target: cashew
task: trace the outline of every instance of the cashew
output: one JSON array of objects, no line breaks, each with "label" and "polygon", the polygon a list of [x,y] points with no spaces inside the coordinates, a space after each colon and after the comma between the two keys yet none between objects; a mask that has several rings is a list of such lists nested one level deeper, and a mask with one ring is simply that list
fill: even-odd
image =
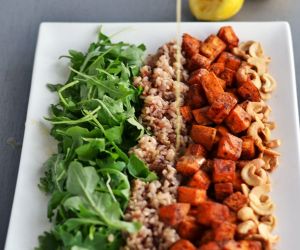
[{"label": "cashew", "polygon": [[263,185],[254,187],[250,192],[249,195],[249,201],[250,206],[257,214],[262,215],[270,215],[273,213],[274,209],[274,204],[271,200],[268,194],[270,191],[270,184],[265,184]]},{"label": "cashew", "polygon": [[272,171],[278,164],[278,156],[274,155],[267,154],[263,153],[262,152],[259,156],[259,158],[261,158],[265,163],[263,167],[266,170],[268,170]]},{"label": "cashew", "polygon": [[237,232],[242,235],[254,234],[256,232],[257,228],[256,223],[251,220],[247,220],[249,221],[245,221],[241,223],[237,226]]},{"label": "cashew", "polygon": [[270,226],[264,223],[260,223],[258,226],[258,230],[259,234],[263,237],[262,238],[271,243],[276,243],[279,239],[280,238],[276,235],[272,235],[271,233],[271,229]]},{"label": "cashew", "polygon": [[249,55],[252,57],[258,57],[263,58],[265,57],[264,54],[261,44],[258,42],[253,42],[249,47]]},{"label": "cashew", "polygon": [[279,139],[274,139],[276,140],[272,140],[265,143],[265,145],[269,148],[276,148],[280,146],[281,144],[281,140]]},{"label": "cashew", "polygon": [[246,183],[247,184],[251,186],[259,186],[267,183],[269,178],[268,179],[268,174],[262,167],[264,166],[265,162],[261,159],[258,158],[249,162],[249,163],[244,166],[241,172],[241,176],[242,178]]},{"label": "cashew", "polygon": [[270,227],[270,231],[274,231],[273,230],[275,227],[277,223],[276,218],[274,215],[268,215],[266,216],[262,216],[260,219],[261,222],[269,226]]},{"label": "cashew", "polygon": [[268,120],[271,109],[266,103],[262,102],[249,102],[246,107],[246,112],[251,116],[253,120],[260,121],[264,121]]},{"label": "cashew", "polygon": [[238,219],[239,219],[243,221],[254,220],[252,221],[257,222],[257,217],[254,213],[253,209],[247,206],[242,208],[238,211],[237,215]]},{"label": "cashew", "polygon": [[269,100],[271,98],[271,94],[269,93],[265,93],[261,91],[260,90],[260,95],[263,101],[264,100]]},{"label": "cashew", "polygon": [[247,131],[247,135],[251,136],[253,138],[256,145],[261,151],[265,150],[265,148],[263,144],[263,142],[259,134],[264,128],[264,124],[262,122],[254,121],[250,126]]},{"label": "cashew", "polygon": [[249,54],[249,50],[250,46],[255,42],[253,41],[247,41],[249,42],[244,42],[240,43],[238,47],[233,48],[232,52],[236,55],[242,57],[244,59],[248,59],[250,57]]},{"label": "cashew", "polygon": [[242,193],[247,197],[249,196],[250,190],[248,186],[246,184],[242,183],[241,186]]},{"label": "cashew", "polygon": [[266,73],[262,75],[260,79],[262,84],[262,86],[261,91],[265,93],[271,93],[276,87],[276,82],[275,80],[270,74]]},{"label": "cashew", "polygon": [[269,128],[265,126],[264,127],[261,131],[260,133],[261,135],[262,140],[265,142],[268,141],[266,142],[270,141],[271,136],[271,132]]},{"label": "cashew", "polygon": [[262,83],[258,74],[255,70],[251,69],[252,68],[248,65],[247,65],[243,64],[245,65],[240,66],[236,74],[237,81],[240,82],[245,82],[249,80],[259,89],[262,87]]},{"label": "cashew", "polygon": [[267,73],[268,69],[268,63],[269,61],[265,59],[267,58],[255,57],[251,57],[247,59],[247,61],[250,65],[254,66],[258,74],[258,75],[262,76],[263,74]]}]

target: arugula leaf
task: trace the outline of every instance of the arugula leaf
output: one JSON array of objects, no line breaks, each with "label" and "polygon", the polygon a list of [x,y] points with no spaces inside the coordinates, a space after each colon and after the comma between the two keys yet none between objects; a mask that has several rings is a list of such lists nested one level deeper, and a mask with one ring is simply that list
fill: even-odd
[{"label": "arugula leaf", "polygon": [[97,41],[90,44],[87,53],[70,50],[69,55],[60,57],[70,59],[70,74],[66,84],[47,84],[49,90],[58,94],[58,103],[50,105],[50,116],[45,119],[52,123],[51,135],[58,141],[57,153],[51,156],[44,165],[45,175],[41,178],[39,186],[41,190],[51,195],[48,205],[48,218],[54,225],[52,230],[39,237],[39,245],[38,250],[94,250],[103,249],[114,250],[119,249],[122,243],[122,231],[133,233],[137,232],[141,225],[135,222],[127,222],[123,220],[123,215],[130,197],[130,179],[139,178],[145,181],[150,181],[156,179],[156,175],[150,171],[144,163],[134,155],[128,156],[129,150],[145,132],[144,127],[138,122],[137,117],[141,103],[139,97],[142,92],[141,87],[137,88],[132,84],[134,76],[139,73],[139,69],[143,62],[144,45],[138,46],[122,42],[112,43],[111,38],[100,32]]},{"label": "arugula leaf", "polygon": [[150,171],[142,160],[139,159],[135,154],[131,154],[129,158],[129,161],[127,167],[129,172],[133,177],[137,178],[142,179],[148,182],[148,181],[152,181],[157,179],[157,175],[153,172]]}]

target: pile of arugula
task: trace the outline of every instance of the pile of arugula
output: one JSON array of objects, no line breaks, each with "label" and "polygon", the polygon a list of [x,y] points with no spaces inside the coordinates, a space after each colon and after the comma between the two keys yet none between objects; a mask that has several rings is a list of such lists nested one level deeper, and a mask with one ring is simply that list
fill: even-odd
[{"label": "pile of arugula", "polygon": [[48,85],[51,91],[57,92],[60,101],[51,107],[51,115],[47,119],[54,125],[50,133],[58,142],[58,153],[51,156],[45,164],[45,174],[38,186],[51,196],[48,206],[48,218],[54,225],[52,230],[39,237],[39,246],[36,250],[74,250],[119,249],[122,244],[122,231],[133,233],[138,231],[141,225],[135,222],[127,222],[122,219],[130,196],[130,181],[134,178],[139,178],[145,181],[151,181],[157,178],[135,154],[128,155],[128,151],[144,133],[144,128],[135,118],[140,106],[139,97],[141,90],[132,86],[132,78],[138,74],[145,46],[141,45],[137,46],[121,42],[113,44],[109,37],[100,32],[98,36],[98,41],[91,44],[86,54],[71,50],[68,56],[63,56],[70,59],[71,65],[71,72],[66,84]]}]

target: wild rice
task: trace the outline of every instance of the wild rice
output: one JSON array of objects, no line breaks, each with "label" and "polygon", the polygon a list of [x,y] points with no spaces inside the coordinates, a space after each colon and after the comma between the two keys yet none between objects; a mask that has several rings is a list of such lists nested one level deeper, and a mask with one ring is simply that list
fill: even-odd
[{"label": "wild rice", "polygon": [[[128,220],[139,221],[143,225],[141,229],[138,233],[124,236],[126,240],[125,250],[137,250],[141,249],[146,250],[166,249],[179,238],[179,237],[174,229],[166,225],[159,220],[158,211],[159,206],[170,204],[176,201],[176,194],[179,181],[174,164],[176,157],[175,140],[176,142],[176,109],[175,100],[176,62],[175,58],[176,54],[176,46],[175,42],[170,42],[159,49],[156,55],[149,58],[148,65],[141,68],[140,76],[135,79],[135,85],[144,87],[141,97],[144,103],[140,120],[153,135],[143,135],[136,147],[130,150],[146,162],[151,170],[156,171],[159,176],[159,180],[148,183],[137,180],[133,182],[132,194],[125,217]],[[181,147],[184,147],[188,139],[184,122],[181,120]],[[189,88],[183,83],[180,83],[181,101],[183,105],[184,96]],[[181,67],[182,77],[183,82],[187,80],[187,72]],[[182,55],[180,65],[185,65],[185,59]]]}]

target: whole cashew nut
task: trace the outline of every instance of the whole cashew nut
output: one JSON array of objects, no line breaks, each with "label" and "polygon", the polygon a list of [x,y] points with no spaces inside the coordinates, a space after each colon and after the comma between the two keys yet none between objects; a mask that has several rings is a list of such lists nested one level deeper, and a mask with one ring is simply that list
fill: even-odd
[{"label": "whole cashew nut", "polygon": [[270,226],[266,225],[268,224],[260,223],[258,226],[258,230],[259,234],[263,237],[262,238],[271,243],[276,243],[279,239],[280,238],[276,235],[272,235],[271,232]]},{"label": "whole cashew nut", "polygon": [[246,112],[251,116],[253,120],[260,121],[264,121],[268,120],[269,116],[269,115],[271,112],[271,108],[265,103],[261,101],[262,102],[248,102],[247,106],[246,107]]},{"label": "whole cashew nut", "polygon": [[253,41],[246,41],[248,42],[244,42],[240,43],[238,47],[233,48],[232,52],[236,55],[242,57],[243,59],[247,59],[251,56],[249,54],[249,50],[250,46],[255,42]]},{"label": "whole cashew nut", "polygon": [[238,211],[237,215],[238,219],[239,219],[243,221],[254,220],[252,221],[257,222],[257,217],[254,213],[253,209],[247,206],[242,208]]},{"label": "whole cashew nut", "polygon": [[252,69],[251,68],[249,65],[245,65],[245,64],[241,66],[240,67],[236,74],[237,81],[240,83],[247,82],[245,81],[251,80],[252,83],[259,89],[261,89],[262,85],[262,83],[260,77],[256,71]]},{"label": "whole cashew nut", "polygon": [[263,168],[263,167],[265,163],[263,160],[258,158],[251,161],[242,168],[241,175],[242,179],[250,186],[259,186],[267,183],[269,178],[268,179],[268,174]]},{"label": "whole cashew nut", "polygon": [[259,158],[261,158],[265,163],[263,167],[266,170],[271,171],[275,168],[277,167],[278,163],[278,156],[268,154],[260,153]]},{"label": "whole cashew nut", "polygon": [[247,60],[247,61],[250,65],[254,66],[258,74],[261,76],[266,73],[267,73],[268,69],[268,65],[269,61],[265,58],[257,57],[249,57]]},{"label": "whole cashew nut", "polygon": [[268,194],[270,191],[270,184],[265,184],[263,185],[254,187],[250,192],[249,195],[249,201],[250,207],[259,215],[270,215],[273,213],[274,209],[274,204],[271,200]]},{"label": "whole cashew nut", "polygon": [[242,235],[247,235],[256,233],[257,229],[256,223],[251,220],[247,220],[249,221],[245,221],[241,223],[237,226],[237,232]]},{"label": "whole cashew nut", "polygon": [[276,87],[276,82],[275,80],[270,74],[266,73],[262,75],[260,79],[261,79],[262,86],[261,91],[265,93],[271,93]]},{"label": "whole cashew nut", "polygon": [[261,151],[264,151],[265,149],[263,142],[259,134],[264,128],[264,124],[262,122],[254,121],[250,126],[247,131],[247,135],[251,136],[253,138],[256,145]]}]

